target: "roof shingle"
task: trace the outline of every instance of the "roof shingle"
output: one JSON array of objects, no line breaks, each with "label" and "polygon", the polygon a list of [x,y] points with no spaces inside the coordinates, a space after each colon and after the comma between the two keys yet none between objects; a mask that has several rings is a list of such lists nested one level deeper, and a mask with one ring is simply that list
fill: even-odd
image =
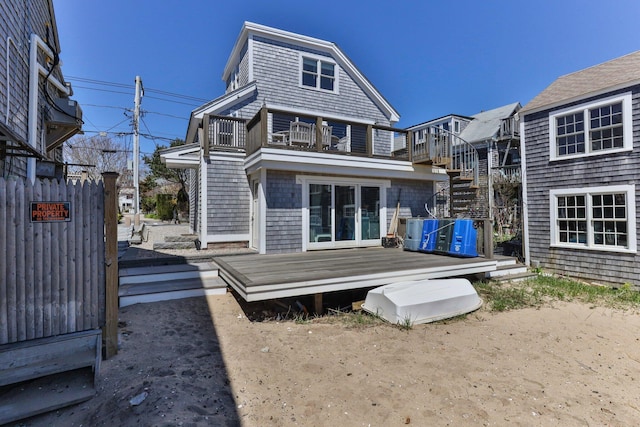
[{"label": "roof shingle", "polygon": [[634,84],[640,81],[640,50],[621,57],[567,75],[561,76],[524,106],[519,114],[524,114],[547,107],[555,106],[591,94],[595,94],[610,88],[622,87],[626,84]]}]

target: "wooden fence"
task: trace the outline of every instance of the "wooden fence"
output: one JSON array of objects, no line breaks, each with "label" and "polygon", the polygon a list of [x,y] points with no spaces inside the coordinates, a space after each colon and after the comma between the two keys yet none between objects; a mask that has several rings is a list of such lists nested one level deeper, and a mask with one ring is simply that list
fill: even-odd
[{"label": "wooden fence", "polygon": [[[0,345],[100,328],[105,325],[105,238],[104,220],[105,199],[103,182],[88,181],[76,184],[45,180],[38,180],[33,184],[0,178]],[[42,214],[48,209],[53,217]]]}]

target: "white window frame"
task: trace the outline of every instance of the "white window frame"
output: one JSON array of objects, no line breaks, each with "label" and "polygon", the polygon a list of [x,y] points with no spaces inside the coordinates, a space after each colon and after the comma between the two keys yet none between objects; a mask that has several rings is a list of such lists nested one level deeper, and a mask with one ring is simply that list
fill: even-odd
[{"label": "white window frame", "polygon": [[[635,185],[615,185],[611,186],[588,187],[567,189],[558,189],[550,190],[549,194],[550,200],[550,246],[554,247],[579,249],[601,251],[623,253],[637,253],[636,214]],[[625,193],[626,197],[627,238],[628,244],[627,248],[617,246],[597,245],[594,242],[594,237],[592,209],[592,195],[601,195],[612,194],[614,193]],[[559,236],[558,219],[557,215],[558,209],[558,197],[569,196],[574,196],[577,195],[584,195],[586,205],[587,243],[574,243],[560,242]]]},{"label": "white window frame", "polygon": [[[605,155],[618,152],[630,151],[633,149],[632,120],[632,100],[631,91],[623,94],[605,98],[556,111],[549,115],[549,139],[550,137],[549,151],[550,161],[557,161],[576,158]],[[589,110],[608,105],[617,103],[622,102],[623,147],[593,151],[591,149],[591,141],[589,137],[590,131],[590,117]],[[558,156],[556,142],[557,132],[556,119],[566,115],[578,113],[583,112],[584,125],[585,153],[580,153]]]},{"label": "white window frame", "polygon": [[[299,86],[302,88],[316,90],[328,93],[339,93],[338,88],[338,81],[339,71],[337,63],[328,57],[304,53],[300,53],[299,58]],[[304,68],[303,70],[304,59],[316,60],[316,74],[317,78],[315,87],[303,84],[303,80]],[[334,67],[333,86],[333,90],[329,90],[321,88],[321,72],[322,68],[320,64],[324,63],[330,64]]]}]

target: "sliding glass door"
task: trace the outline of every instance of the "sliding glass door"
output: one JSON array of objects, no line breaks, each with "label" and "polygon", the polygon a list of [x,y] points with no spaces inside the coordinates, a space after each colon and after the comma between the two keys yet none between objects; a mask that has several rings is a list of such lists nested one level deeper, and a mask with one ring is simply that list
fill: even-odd
[{"label": "sliding glass door", "polygon": [[357,184],[308,183],[308,249],[315,249],[366,246],[379,243],[380,235],[380,210],[381,188],[377,186],[369,186]]}]

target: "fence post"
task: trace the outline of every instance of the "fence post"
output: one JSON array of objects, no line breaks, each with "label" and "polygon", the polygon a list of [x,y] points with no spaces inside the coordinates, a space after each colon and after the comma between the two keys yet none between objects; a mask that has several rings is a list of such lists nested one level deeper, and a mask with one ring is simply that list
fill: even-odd
[{"label": "fence post", "polygon": [[106,280],[105,299],[105,324],[103,331],[105,346],[105,356],[107,359],[117,354],[117,347],[118,301],[118,285],[117,220],[117,198],[116,181],[118,177],[118,173],[112,172],[106,172],[102,174],[104,182],[105,202],[104,216],[106,248],[105,253]]}]

